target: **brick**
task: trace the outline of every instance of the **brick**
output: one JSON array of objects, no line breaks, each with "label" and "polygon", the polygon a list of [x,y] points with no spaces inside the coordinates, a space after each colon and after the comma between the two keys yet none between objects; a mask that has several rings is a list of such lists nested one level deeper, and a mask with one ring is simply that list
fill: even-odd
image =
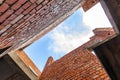
[{"label": "brick", "polygon": [[31,15],[35,13],[36,11],[34,8],[30,13]]},{"label": "brick", "polygon": [[0,7],[0,12],[2,12],[6,11],[9,7],[6,3],[3,3]]},{"label": "brick", "polygon": [[30,14],[28,14],[24,16],[24,19],[26,19],[30,17]]},{"label": "brick", "polygon": [[21,7],[21,5],[25,3],[27,1],[25,0],[20,0],[16,2],[11,8],[15,10],[16,10]]},{"label": "brick", "polygon": [[18,24],[20,24],[24,22],[25,20],[24,19],[20,19],[18,22]]},{"label": "brick", "polygon": [[23,8],[19,8],[15,13],[17,15],[21,14],[24,10]]},{"label": "brick", "polygon": [[22,7],[23,9],[27,9],[31,4],[30,2],[26,2]]},{"label": "brick", "polygon": [[2,22],[14,12],[13,10],[9,10],[6,12],[1,16],[0,17],[0,22]]},{"label": "brick", "polygon": [[7,30],[7,29],[11,27],[10,23],[9,25],[4,26],[4,27],[1,31],[0,29],[0,34]]},{"label": "brick", "polygon": [[41,4],[35,8],[37,9],[35,10],[38,10],[43,7],[42,6]]},{"label": "brick", "polygon": [[14,24],[24,16],[25,15],[20,14],[22,15],[20,15],[12,21],[9,23]]},{"label": "brick", "polygon": [[39,4],[43,2],[45,0],[39,0],[35,3]]},{"label": "brick", "polygon": [[49,1],[50,0],[45,0],[42,4],[42,5],[46,5]]},{"label": "brick", "polygon": [[5,26],[0,25],[0,32],[4,27]]},{"label": "brick", "polygon": [[16,18],[17,16],[14,14],[13,14],[6,20],[10,21]]},{"label": "brick", "polygon": [[4,26],[8,25],[10,22],[11,21],[6,20],[1,24]]},{"label": "brick", "polygon": [[2,4],[4,0],[0,0],[0,4]]},{"label": "brick", "polygon": [[31,3],[35,3],[37,0],[30,0]]},{"label": "brick", "polygon": [[34,4],[32,5],[23,12],[24,15],[29,13],[30,11],[36,7],[36,4]]},{"label": "brick", "polygon": [[11,5],[17,1],[18,0],[7,0],[5,1],[6,3]]}]

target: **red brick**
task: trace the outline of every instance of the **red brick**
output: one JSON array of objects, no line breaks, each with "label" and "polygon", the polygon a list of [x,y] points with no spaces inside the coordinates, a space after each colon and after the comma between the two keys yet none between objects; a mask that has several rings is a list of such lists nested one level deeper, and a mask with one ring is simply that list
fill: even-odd
[{"label": "red brick", "polygon": [[24,22],[26,20],[22,19],[18,21],[18,24],[20,24]]},{"label": "red brick", "polygon": [[12,14],[7,20],[11,21],[12,20],[16,18],[17,16],[14,14]]},{"label": "red brick", "polygon": [[18,0],[7,0],[5,1],[7,4],[11,4],[10,5],[16,2]]},{"label": "red brick", "polygon": [[26,14],[28,15],[24,16],[24,19],[26,19],[30,17],[30,14]]},{"label": "red brick", "polygon": [[27,9],[31,4],[30,2],[26,2],[22,7],[23,9]]},{"label": "red brick", "polygon": [[43,7],[42,6],[42,5],[41,4],[35,8],[38,10]]},{"label": "red brick", "polygon": [[0,25],[0,29],[1,31],[4,27],[5,26]]},{"label": "red brick", "polygon": [[23,14],[27,14],[33,9],[36,7],[36,4],[34,4],[32,5],[23,12]]},{"label": "red brick", "polygon": [[11,8],[15,10],[16,10],[21,7],[21,5],[25,3],[27,1],[25,0],[20,0],[14,4]]},{"label": "red brick", "polygon": [[7,20],[3,22],[2,25],[5,26],[9,24],[11,22]]},{"label": "red brick", "polygon": [[41,4],[45,5],[50,1],[48,0],[46,0]]},{"label": "red brick", "polygon": [[21,13],[25,10],[21,8],[19,9],[14,13],[17,15],[21,14]]},{"label": "red brick", "polygon": [[31,3],[35,3],[37,0],[30,0]]},{"label": "red brick", "polygon": [[43,2],[44,1],[46,0],[39,0],[35,3],[39,4]]},{"label": "red brick", "polygon": [[34,8],[30,13],[31,15],[35,13],[36,11]]},{"label": "red brick", "polygon": [[2,22],[9,16],[13,13],[13,10],[9,10],[6,12],[1,16],[0,17],[0,22]]},{"label": "red brick", "polygon": [[0,12],[4,12],[5,11],[10,7],[5,3],[1,5],[0,8]]}]

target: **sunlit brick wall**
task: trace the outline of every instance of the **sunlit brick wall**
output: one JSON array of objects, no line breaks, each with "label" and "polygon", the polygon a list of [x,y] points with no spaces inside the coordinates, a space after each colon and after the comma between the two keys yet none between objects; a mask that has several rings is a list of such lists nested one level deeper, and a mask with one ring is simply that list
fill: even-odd
[{"label": "sunlit brick wall", "polygon": [[[95,43],[96,45],[98,40],[99,42],[102,40],[103,40],[110,37],[110,36],[114,35],[114,30],[110,28],[98,28],[94,30],[95,36],[94,36],[89,40],[91,41],[89,41],[78,48],[72,51],[58,60],[51,63],[52,64],[47,65],[43,71],[39,80],[110,80],[110,79],[103,67],[95,55],[91,54],[93,53],[87,49],[87,47]],[[48,63],[49,61],[51,59],[48,59]],[[100,39],[101,39],[100,41],[99,40]]]},{"label": "sunlit brick wall", "polygon": [[56,61],[50,65],[46,67],[41,75],[40,79],[38,80],[70,80],[68,79],[73,80],[83,80],[81,79],[87,80],[85,79],[90,80],[94,80],[92,79],[99,80],[109,80],[109,78],[102,66],[98,60],[95,55],[94,55],[90,52],[87,50],[82,50],[79,48],[77,48],[77,49],[71,52],[65,56],[60,59]]}]

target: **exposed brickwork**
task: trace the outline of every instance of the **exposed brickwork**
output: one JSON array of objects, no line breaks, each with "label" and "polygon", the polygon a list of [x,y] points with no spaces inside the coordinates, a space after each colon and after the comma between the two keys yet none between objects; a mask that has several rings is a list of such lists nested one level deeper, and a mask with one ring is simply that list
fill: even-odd
[{"label": "exposed brickwork", "polygon": [[104,42],[102,41],[107,39],[108,40],[111,36],[115,35],[115,31],[111,28],[97,28],[93,30],[93,32],[95,35],[96,36],[92,36],[90,39],[90,41],[89,41],[81,46],[81,47],[86,48],[91,48],[97,46],[99,43]]},{"label": "exposed brickwork", "polygon": [[[0,4],[0,49],[4,48],[8,46],[13,46],[9,49],[11,50],[18,49],[21,45],[25,43],[31,39],[35,39],[31,42],[29,43],[24,46],[22,47],[24,47],[30,44],[36,40],[35,37],[37,34],[37,39],[38,39],[38,35],[40,38],[43,34],[43,32],[45,33],[49,31],[48,30],[50,30],[58,24],[63,20],[69,16],[70,15],[66,15],[67,13],[72,12],[74,12],[71,10],[75,10],[74,11],[81,6],[82,2],[82,0],[47,0],[4,0],[0,2],[1,6]],[[49,26],[53,24],[53,23],[58,20],[60,20],[56,25],[49,28]],[[44,32],[43,30],[48,29],[45,31]],[[40,34],[40,36],[39,36],[38,34]],[[63,16],[65,17],[62,17]]]},{"label": "exposed brickwork", "polygon": [[[51,62],[50,58],[49,58],[47,63],[45,63],[50,65],[46,65],[43,72],[42,72],[41,76],[39,80],[110,80],[110,79],[105,71],[103,67],[100,63],[96,56],[91,53],[92,52],[85,48],[88,47],[91,43],[95,44],[94,43],[98,44],[95,41],[100,39],[103,40],[111,36],[108,36],[110,35],[114,35],[114,33],[113,29],[109,28],[105,29],[104,28],[100,29],[96,29],[94,30],[95,36],[92,37],[92,39],[78,48],[69,53],[60,59],[49,64],[48,62]],[[108,33],[111,33],[109,35],[108,34]],[[104,34],[101,34],[102,33]]]},{"label": "exposed brickwork", "polygon": [[36,72],[34,74],[38,77],[40,77],[41,73],[40,71],[36,66],[26,54],[23,50],[18,50],[15,52],[26,65],[26,66],[32,70],[35,70],[32,72]]},{"label": "exposed brickwork", "polygon": [[99,2],[99,0],[85,0],[85,2],[82,7],[83,7],[83,10],[86,11],[87,11]]}]

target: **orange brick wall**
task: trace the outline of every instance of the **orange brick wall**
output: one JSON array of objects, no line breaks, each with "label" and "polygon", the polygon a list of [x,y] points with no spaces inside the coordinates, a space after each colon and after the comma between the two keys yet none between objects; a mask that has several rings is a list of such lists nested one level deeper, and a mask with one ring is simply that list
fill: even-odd
[{"label": "orange brick wall", "polygon": [[41,73],[40,71],[36,66],[26,54],[23,50],[17,50],[15,53],[19,56],[21,60],[25,63],[27,67],[31,69],[31,67],[33,71],[34,69],[34,71],[36,75],[36,76],[40,77]]},{"label": "orange brick wall", "polygon": [[[98,44],[94,41],[96,40],[100,40],[99,39],[103,40],[111,36],[108,36],[110,35],[114,35],[114,30],[110,28],[105,29],[103,28],[99,29],[99,28],[94,30],[95,36],[92,37],[92,39],[78,48],[72,51],[58,60],[51,63],[50,64],[48,62],[51,62],[52,59],[49,58],[48,61],[46,64],[48,63],[49,65],[46,65],[41,75],[39,80],[110,80],[110,79],[103,67],[95,55],[92,54],[91,51],[89,51],[86,47],[90,46],[90,45],[94,43]],[[101,34],[102,33],[104,34]],[[109,32],[109,35],[108,34]]]},{"label": "orange brick wall", "polygon": [[53,63],[45,68],[41,75],[40,79],[38,80],[83,80],[81,79],[88,80],[110,80],[108,76],[102,66],[98,60],[95,55],[91,54],[91,52],[87,50],[82,50],[81,48],[77,48],[77,49],[71,52],[65,56],[58,60]]}]

